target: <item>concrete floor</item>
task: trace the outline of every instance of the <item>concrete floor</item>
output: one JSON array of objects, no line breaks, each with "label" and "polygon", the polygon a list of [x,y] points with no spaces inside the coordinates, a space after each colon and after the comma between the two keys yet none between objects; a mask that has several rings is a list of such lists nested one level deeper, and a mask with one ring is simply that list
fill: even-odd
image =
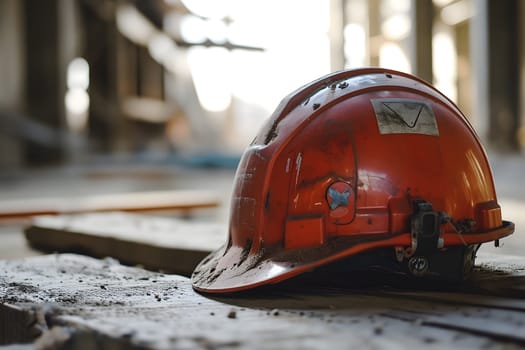
[{"label": "concrete floor", "polygon": [[[214,191],[220,195],[222,205],[216,210],[204,210],[196,217],[200,219],[227,223],[229,203],[234,173],[234,169],[209,169],[201,170],[166,167],[138,166],[124,166],[84,168],[61,168],[34,170],[30,172],[4,172],[0,177],[0,199],[15,199],[41,197],[79,197],[89,194],[101,194],[137,191],[156,191],[180,189],[193,189]],[[504,219],[512,221],[516,224],[516,232],[511,236],[501,241],[501,246],[497,249],[491,244],[484,244],[481,251],[523,256],[525,251],[525,238],[523,228],[525,224],[525,157],[520,155],[500,156],[492,154],[491,159],[499,202],[502,207]],[[22,233],[25,223],[0,223],[0,259],[11,259],[40,254],[27,246]]]}]

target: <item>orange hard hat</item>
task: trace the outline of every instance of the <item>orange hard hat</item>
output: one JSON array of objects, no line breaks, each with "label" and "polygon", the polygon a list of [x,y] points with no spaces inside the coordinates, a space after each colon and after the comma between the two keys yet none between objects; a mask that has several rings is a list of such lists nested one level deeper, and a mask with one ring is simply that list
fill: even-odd
[{"label": "orange hard hat", "polygon": [[514,232],[514,223],[502,221],[490,167],[483,147],[470,124],[454,104],[429,84],[408,74],[379,68],[368,68],[333,73],[302,87],[285,98],[245,152],[237,169],[232,197],[228,239],[224,246],[213,252],[197,266],[192,276],[192,285],[199,291],[220,293],[244,290],[281,281],[327,264],[361,254],[388,250],[392,266],[417,276],[446,276],[451,270],[461,277],[472,269],[475,253],[481,243],[497,240]]}]

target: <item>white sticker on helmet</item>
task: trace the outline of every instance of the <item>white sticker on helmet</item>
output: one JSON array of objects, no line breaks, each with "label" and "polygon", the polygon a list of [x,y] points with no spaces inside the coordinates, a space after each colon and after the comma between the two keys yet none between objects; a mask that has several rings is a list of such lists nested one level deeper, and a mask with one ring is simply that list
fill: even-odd
[{"label": "white sticker on helmet", "polygon": [[373,99],[371,100],[375,113],[380,133],[385,134],[412,133],[438,136],[439,132],[434,113],[429,103],[420,100],[393,98],[386,98],[384,99]]}]

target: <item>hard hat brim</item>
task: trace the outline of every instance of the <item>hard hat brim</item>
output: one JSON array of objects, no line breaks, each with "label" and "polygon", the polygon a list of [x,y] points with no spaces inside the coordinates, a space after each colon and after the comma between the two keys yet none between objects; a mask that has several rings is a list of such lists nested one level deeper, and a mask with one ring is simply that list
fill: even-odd
[{"label": "hard hat brim", "polygon": [[[333,238],[329,243],[321,246],[291,250],[262,251],[257,254],[251,254],[241,247],[224,245],[209,255],[197,266],[192,275],[191,280],[193,286],[197,291],[209,293],[231,293],[251,289],[259,286],[277,283],[338,260],[372,249],[391,246],[409,246],[411,242],[410,232],[396,235],[384,234]],[[514,223],[504,220],[502,226],[491,231],[463,234],[455,233],[444,233],[443,238],[447,246],[475,244],[497,240],[511,234],[514,230]]]}]

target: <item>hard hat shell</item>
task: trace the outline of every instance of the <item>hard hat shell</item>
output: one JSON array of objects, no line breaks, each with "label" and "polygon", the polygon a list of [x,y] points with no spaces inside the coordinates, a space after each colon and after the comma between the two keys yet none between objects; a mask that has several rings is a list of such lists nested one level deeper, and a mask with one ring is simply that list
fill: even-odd
[{"label": "hard hat shell", "polygon": [[[337,260],[382,247],[392,247],[406,257],[416,256],[425,259],[426,255],[443,252],[453,246],[470,246],[499,239],[512,233],[515,225],[501,220],[501,211],[497,201],[491,170],[483,147],[470,124],[454,104],[429,84],[408,74],[380,68],[366,68],[333,73],[302,87],[285,98],[242,156],[236,174],[231,206],[228,240],[221,248],[213,252],[197,266],[192,276],[192,284],[198,291],[219,293],[239,291],[281,281]],[[418,268],[427,260],[417,260],[412,264]]]}]

